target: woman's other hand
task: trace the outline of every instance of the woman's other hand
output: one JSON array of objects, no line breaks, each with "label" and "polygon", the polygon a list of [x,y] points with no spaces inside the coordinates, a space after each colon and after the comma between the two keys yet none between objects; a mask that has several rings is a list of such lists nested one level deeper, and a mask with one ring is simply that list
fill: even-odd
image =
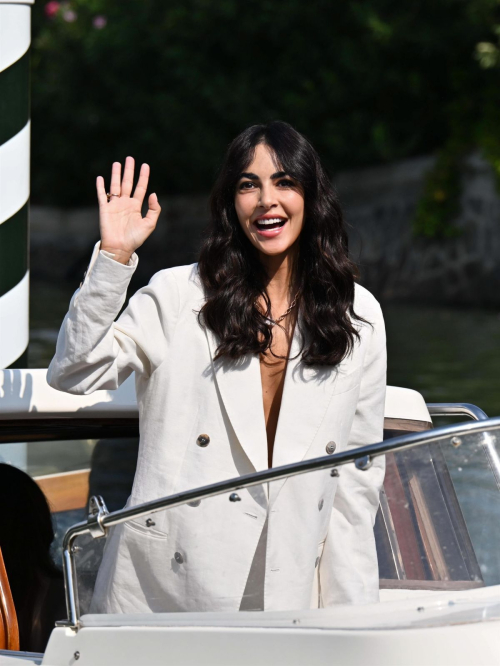
[{"label": "woman's other hand", "polygon": [[135,163],[133,157],[126,157],[123,178],[121,180],[121,163],[117,162],[113,163],[109,193],[113,195],[108,202],[103,176],[99,176],[96,182],[100,219],[101,249],[113,253],[116,260],[126,265],[134,251],[141,246],[154,230],[161,210],[156,194],[150,194],[148,200],[148,211],[145,217],[142,217],[141,211],[148,184],[150,169],[148,164],[142,164],[138,181],[133,194],[134,168]]}]

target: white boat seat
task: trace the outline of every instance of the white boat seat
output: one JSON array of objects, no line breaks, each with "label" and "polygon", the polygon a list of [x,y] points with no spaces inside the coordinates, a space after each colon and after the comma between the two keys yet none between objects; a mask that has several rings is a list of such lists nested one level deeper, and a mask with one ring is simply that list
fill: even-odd
[{"label": "white boat seat", "polygon": [[411,432],[421,431],[433,428],[432,419],[430,415],[423,396],[415,390],[398,387],[388,386],[386,393],[385,409],[384,430],[390,431]]}]

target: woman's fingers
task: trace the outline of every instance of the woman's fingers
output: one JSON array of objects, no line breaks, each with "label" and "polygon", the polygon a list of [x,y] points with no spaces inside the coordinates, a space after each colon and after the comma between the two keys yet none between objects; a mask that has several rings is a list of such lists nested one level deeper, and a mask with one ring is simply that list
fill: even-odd
[{"label": "woman's fingers", "polygon": [[158,220],[159,215],[161,211],[161,208],[159,204],[158,199],[155,193],[151,193],[148,199],[148,211],[145,217],[147,220],[155,226]]},{"label": "woman's fingers", "polygon": [[149,165],[144,163],[141,167],[139,177],[134,193],[133,198],[137,200],[142,205],[145,196],[147,191],[150,170]]},{"label": "woman's fingers", "polygon": [[115,161],[112,166],[112,172],[111,176],[110,191],[109,189],[110,194],[115,194],[120,196],[121,192],[121,186],[120,182],[121,178],[121,163]]},{"label": "woman's fingers", "polygon": [[99,176],[98,176],[96,181],[96,185],[98,201],[100,206],[105,204],[107,203],[107,199],[103,177]]},{"label": "woman's fingers", "polygon": [[134,172],[135,162],[134,157],[128,156],[125,161],[125,165],[123,177],[123,180],[121,184],[121,196],[130,196],[133,186]]}]

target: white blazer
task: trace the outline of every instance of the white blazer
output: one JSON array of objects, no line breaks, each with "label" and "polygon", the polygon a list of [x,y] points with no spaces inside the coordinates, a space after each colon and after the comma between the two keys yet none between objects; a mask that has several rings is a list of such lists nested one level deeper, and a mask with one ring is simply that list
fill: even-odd
[{"label": "white blazer", "polygon": [[[195,264],[160,271],[130,299],[128,307],[114,323],[126,297],[127,286],[138,262],[136,254],[125,267],[96,246],[83,283],[74,295],[59,334],[56,352],[46,376],[52,388],[83,395],[98,389],[115,389],[135,370],[140,424],[140,449],[130,505],[267,468],[267,443],[258,355],[249,355],[240,363],[212,360],[218,343],[211,332],[199,325],[196,314],[205,300]],[[300,609],[349,602],[370,602],[378,600],[378,571],[373,529],[384,473],[384,460],[379,458],[368,472],[359,471],[352,465],[342,467],[338,478],[331,477],[328,470],[300,476],[239,492],[242,501],[231,503],[226,495],[154,514],[154,525],[147,526],[144,518],[111,529],[92,602],[93,612],[122,612],[239,610],[247,583],[263,528],[267,531],[267,542],[260,542],[262,600],[265,609]],[[310,369],[295,357],[301,346],[296,331],[287,368],[273,455],[273,467],[297,461],[382,440],[386,374],[385,332],[380,306],[367,290],[356,284],[354,309],[372,325],[355,323],[361,335],[351,355],[335,367]],[[198,445],[202,434],[210,438],[207,446]]]}]

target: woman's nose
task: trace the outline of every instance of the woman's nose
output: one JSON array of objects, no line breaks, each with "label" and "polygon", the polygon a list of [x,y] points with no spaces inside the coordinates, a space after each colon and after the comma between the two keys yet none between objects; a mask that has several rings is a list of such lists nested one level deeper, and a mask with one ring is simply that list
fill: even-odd
[{"label": "woman's nose", "polygon": [[260,197],[259,204],[266,208],[271,208],[276,202],[273,192],[273,188],[269,187],[262,186],[260,192]]}]

